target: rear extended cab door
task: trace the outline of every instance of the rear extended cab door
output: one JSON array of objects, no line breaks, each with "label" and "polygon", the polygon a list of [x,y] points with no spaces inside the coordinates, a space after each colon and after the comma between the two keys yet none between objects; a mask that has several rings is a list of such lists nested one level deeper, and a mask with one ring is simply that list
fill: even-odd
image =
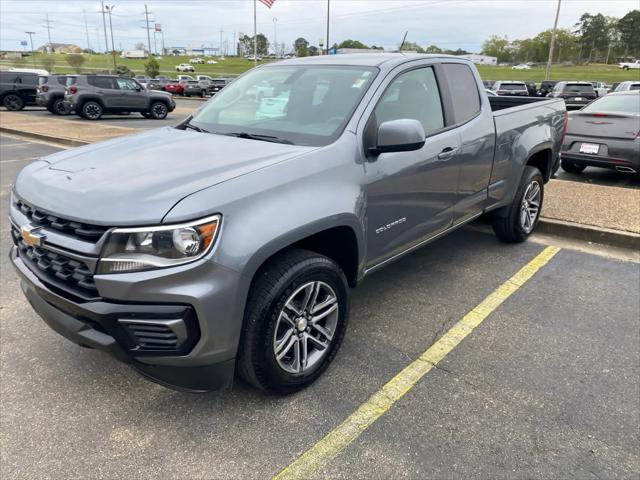
[{"label": "rear extended cab door", "polygon": [[442,80],[441,84],[443,102],[448,126],[456,130],[460,137],[460,147],[451,161],[459,171],[453,215],[453,225],[463,223],[483,213],[487,203],[488,191],[494,156],[496,137],[492,111],[481,80],[474,67],[468,63],[445,59],[440,66]]}]

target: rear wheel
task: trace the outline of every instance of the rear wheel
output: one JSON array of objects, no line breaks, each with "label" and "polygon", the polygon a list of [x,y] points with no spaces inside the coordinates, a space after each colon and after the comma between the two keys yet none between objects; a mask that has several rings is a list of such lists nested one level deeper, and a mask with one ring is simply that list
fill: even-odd
[{"label": "rear wheel", "polygon": [[538,222],[544,199],[544,181],[541,173],[536,167],[526,166],[523,175],[512,204],[493,214],[492,225],[495,233],[500,240],[510,243],[516,243],[525,241],[535,228]]},{"label": "rear wheel", "polygon": [[206,95],[206,90],[202,89],[204,90],[201,90],[200,95],[201,98],[204,98]]},{"label": "rear wheel", "polygon": [[586,167],[585,165],[576,164],[567,160],[563,160],[562,159],[561,164],[562,169],[569,173],[580,173],[584,171]]},{"label": "rear wheel", "polygon": [[6,95],[3,99],[2,103],[5,108],[10,111],[18,111],[24,109],[24,101],[19,95],[10,93]]},{"label": "rear wheel", "polygon": [[283,394],[293,393],[309,385],[321,375],[335,357],[345,334],[348,315],[348,288],[345,276],[337,264],[327,257],[304,250],[292,250],[278,255],[269,261],[256,275],[248,300],[238,360],[238,370],[242,378],[252,385],[270,393]]},{"label": "rear wheel", "polygon": [[149,112],[152,119],[161,120],[167,117],[168,109],[165,103],[161,102],[155,102],[151,104]]},{"label": "rear wheel", "polygon": [[103,109],[101,105],[97,102],[93,101],[88,101],[83,104],[81,109],[81,113],[83,117],[89,120],[96,120],[100,119],[103,113]]}]

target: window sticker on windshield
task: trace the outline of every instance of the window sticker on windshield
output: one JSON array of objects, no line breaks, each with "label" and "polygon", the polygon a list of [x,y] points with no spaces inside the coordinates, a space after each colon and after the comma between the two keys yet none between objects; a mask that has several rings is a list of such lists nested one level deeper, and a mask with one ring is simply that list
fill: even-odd
[{"label": "window sticker on windshield", "polygon": [[352,85],[352,88],[360,88],[366,83],[366,79],[360,78],[358,79],[356,79]]}]

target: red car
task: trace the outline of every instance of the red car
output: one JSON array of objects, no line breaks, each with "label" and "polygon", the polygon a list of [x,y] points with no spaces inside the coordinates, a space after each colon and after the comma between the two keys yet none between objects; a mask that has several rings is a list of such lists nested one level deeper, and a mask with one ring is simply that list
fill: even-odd
[{"label": "red car", "polygon": [[183,95],[184,93],[184,87],[182,83],[175,81],[171,81],[164,86],[164,90],[175,95]]}]

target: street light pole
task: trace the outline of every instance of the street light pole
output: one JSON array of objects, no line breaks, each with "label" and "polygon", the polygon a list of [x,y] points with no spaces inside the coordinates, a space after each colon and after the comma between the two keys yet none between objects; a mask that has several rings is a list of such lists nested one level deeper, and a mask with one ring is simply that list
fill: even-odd
[{"label": "street light pole", "polygon": [[551,65],[553,58],[555,44],[557,31],[557,27],[559,16],[561,4],[561,0],[558,0],[557,8],[556,13],[555,19],[550,45],[549,55],[545,73],[545,80],[548,80],[550,71]]},{"label": "street light pole", "polygon": [[330,27],[329,29],[330,9],[330,0],[327,0],[327,9],[326,30],[326,53],[328,56],[330,46],[329,39]]},{"label": "street light pole", "polygon": [[31,31],[30,31],[24,32],[29,35],[30,39],[31,50],[31,54],[33,62],[34,68],[36,67],[35,55],[35,51],[34,51],[32,35],[36,33]]}]

